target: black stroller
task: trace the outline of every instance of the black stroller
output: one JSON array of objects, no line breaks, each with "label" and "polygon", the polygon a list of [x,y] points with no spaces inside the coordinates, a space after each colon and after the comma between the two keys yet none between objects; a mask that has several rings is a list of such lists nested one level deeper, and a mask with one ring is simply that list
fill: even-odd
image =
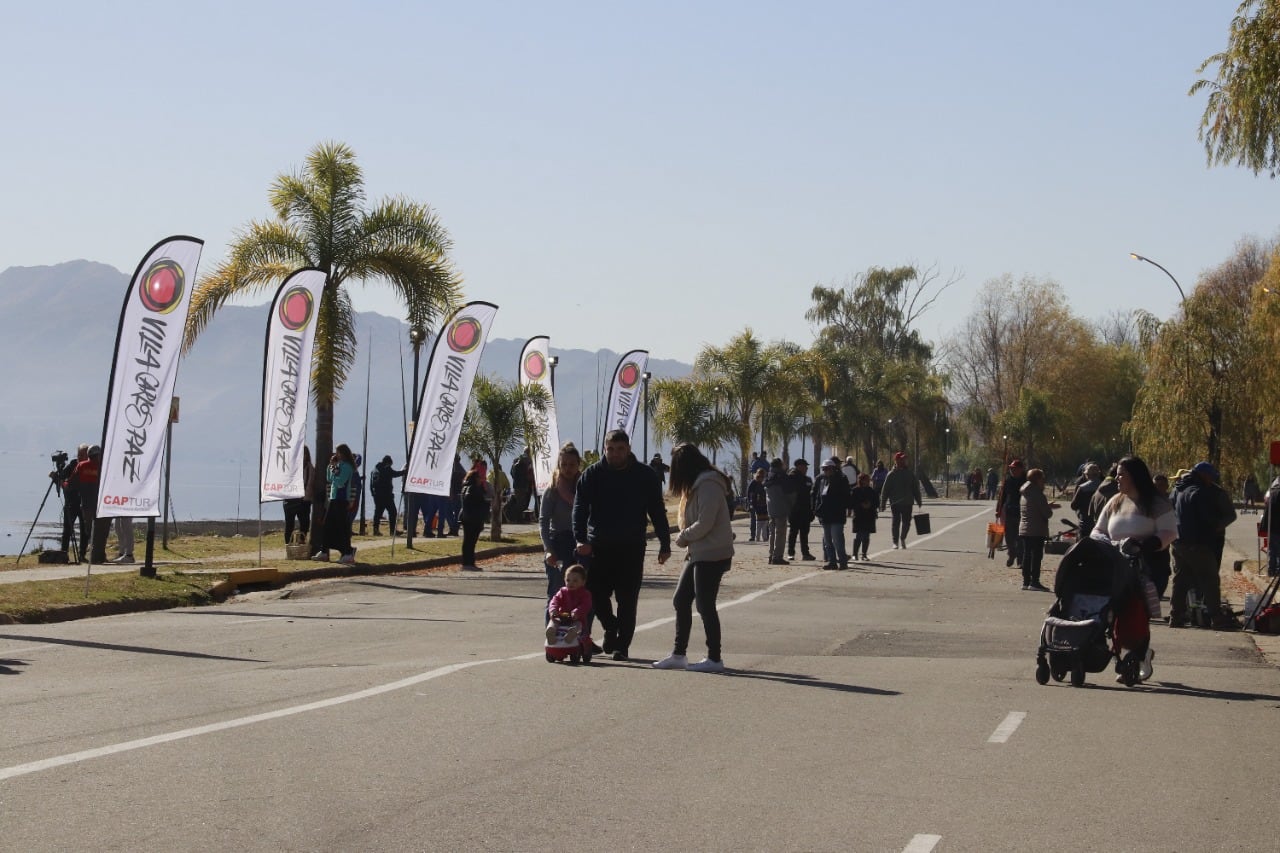
[{"label": "black stroller", "polygon": [[1110,643],[1114,619],[1113,603],[1122,594],[1127,579],[1132,572],[1128,559],[1109,543],[1086,538],[1077,541],[1063,556],[1054,582],[1055,600],[1043,625],[1035,675],[1038,684],[1047,684],[1050,678],[1060,682],[1069,675],[1072,686],[1083,686],[1086,672],[1102,672],[1109,666],[1113,655]]}]

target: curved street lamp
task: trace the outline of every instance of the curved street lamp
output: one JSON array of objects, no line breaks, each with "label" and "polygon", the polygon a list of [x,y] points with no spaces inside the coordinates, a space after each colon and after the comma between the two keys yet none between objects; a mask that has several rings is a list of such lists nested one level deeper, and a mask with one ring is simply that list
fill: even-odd
[{"label": "curved street lamp", "polygon": [[1173,282],[1177,288],[1185,308],[1186,297],[1184,292],[1177,280],[1167,269],[1157,262],[1144,256],[1131,252],[1130,257],[1138,261],[1148,263],[1156,267],[1166,274]]}]

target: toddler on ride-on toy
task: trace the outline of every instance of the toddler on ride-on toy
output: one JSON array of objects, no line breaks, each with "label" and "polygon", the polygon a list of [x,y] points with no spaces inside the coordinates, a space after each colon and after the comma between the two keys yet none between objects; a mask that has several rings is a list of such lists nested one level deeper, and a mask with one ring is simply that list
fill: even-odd
[{"label": "toddler on ride-on toy", "polygon": [[567,657],[570,663],[590,663],[592,643],[586,630],[587,618],[592,610],[592,595],[585,587],[587,572],[584,566],[575,563],[566,569],[564,575],[565,585],[553,597],[547,606],[549,619],[546,630],[545,654],[548,662],[562,661]]}]

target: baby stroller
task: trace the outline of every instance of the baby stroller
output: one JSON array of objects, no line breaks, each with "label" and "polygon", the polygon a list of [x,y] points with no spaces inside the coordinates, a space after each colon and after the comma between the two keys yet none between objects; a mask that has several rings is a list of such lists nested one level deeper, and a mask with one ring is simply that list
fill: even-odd
[{"label": "baby stroller", "polygon": [[570,619],[554,624],[554,640],[552,636],[552,629],[548,628],[544,649],[547,662],[553,663],[567,661],[574,666],[580,662],[590,663],[591,657],[592,641],[584,625],[576,620]]},{"label": "baby stroller", "polygon": [[[1110,643],[1115,619],[1114,604],[1133,570],[1128,559],[1109,543],[1086,538],[1075,543],[1063,556],[1054,583],[1055,600],[1043,624],[1035,675],[1038,684],[1047,684],[1050,678],[1060,682],[1069,674],[1071,686],[1083,686],[1087,672],[1102,672],[1109,666],[1113,655]],[[1137,681],[1137,660],[1133,666],[1124,668],[1123,675],[1131,669],[1133,683]]]}]

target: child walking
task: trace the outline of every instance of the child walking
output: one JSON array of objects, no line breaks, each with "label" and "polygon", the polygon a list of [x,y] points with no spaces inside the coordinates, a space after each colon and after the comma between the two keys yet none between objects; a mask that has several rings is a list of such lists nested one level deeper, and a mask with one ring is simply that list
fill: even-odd
[{"label": "child walking", "polygon": [[863,473],[858,476],[857,486],[852,489],[850,495],[852,503],[854,540],[852,558],[867,561],[870,535],[875,532],[877,513],[877,494],[871,483],[870,474]]},{"label": "child walking", "polygon": [[592,612],[592,595],[586,587],[587,569],[580,564],[573,564],[565,570],[563,587],[555,593],[548,605],[548,621],[545,638],[550,645],[557,642],[558,629],[568,626],[560,642],[567,644],[580,643],[583,649],[583,662],[590,662],[591,652],[590,637],[585,633],[588,615]]}]

